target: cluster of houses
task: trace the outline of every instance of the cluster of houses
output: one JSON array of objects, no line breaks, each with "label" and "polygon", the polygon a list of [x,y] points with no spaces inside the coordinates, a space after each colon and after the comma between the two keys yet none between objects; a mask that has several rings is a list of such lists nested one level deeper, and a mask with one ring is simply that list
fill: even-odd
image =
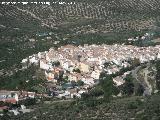
[{"label": "cluster of houses", "polygon": [[5,103],[10,103],[15,104],[22,100],[24,100],[28,98],[33,98],[31,99],[35,98],[35,92],[20,91],[14,91],[0,90],[0,101],[4,102]]},{"label": "cluster of houses", "polygon": [[[91,87],[98,83],[99,77],[100,77],[100,73],[104,71],[108,74],[113,74],[119,71],[123,68],[130,67],[131,65],[129,61],[134,60],[135,58],[139,60],[141,64],[142,63],[148,62],[152,60],[160,59],[160,47],[159,45],[150,47],[138,47],[130,45],[107,45],[104,44],[100,45],[92,45],[76,46],[70,45],[62,46],[56,50],[54,48],[50,48],[49,51],[41,52],[38,53],[28,57],[28,58],[22,60],[23,69],[24,68],[26,68],[31,64],[39,65],[40,69],[42,69],[45,71],[45,75],[47,80],[56,84],[61,80],[65,79],[69,83],[73,81],[75,82],[82,81],[83,81],[84,85]],[[120,78],[115,78],[114,81],[117,85],[120,85],[124,83],[124,81],[119,79]],[[107,67],[103,64],[108,63]],[[63,94],[68,94],[68,93],[64,91]]]},{"label": "cluster of houses", "polygon": [[[91,88],[99,82],[100,73],[105,71],[108,74],[113,74],[119,71],[123,68],[131,66],[130,61],[136,58],[142,63],[148,62],[152,60],[160,59],[160,45],[147,47],[139,47],[128,45],[115,45],[92,45],[76,46],[70,45],[62,46],[56,50],[54,48],[50,48],[49,51],[41,52],[28,57],[28,58],[22,60],[23,69],[25,69],[32,64],[39,66],[39,68],[44,70],[44,73],[48,82],[55,86],[49,88],[51,93],[50,94],[58,97],[59,98],[64,98],[62,97],[68,98],[81,97],[81,94],[87,92],[89,88]],[[15,104],[16,103],[27,98],[35,98],[35,92],[17,91],[12,91],[0,90],[0,101],[7,102]],[[112,79],[118,87],[119,86],[125,83],[124,79],[128,73],[130,75],[130,70],[122,75],[116,77]],[[81,86],[77,86],[77,85],[73,87],[72,82],[77,83],[80,81],[83,83]],[[59,84],[59,82],[66,80],[65,84]]]},{"label": "cluster of houses", "polygon": [[128,41],[133,41],[144,40],[142,41],[146,40],[150,40],[150,38],[152,38],[154,34],[155,33],[146,33],[142,36],[140,36],[129,38],[128,37]]},{"label": "cluster of houses", "polygon": [[5,115],[3,113],[3,111],[7,110],[9,112],[14,113],[12,114],[16,115],[20,114],[20,112],[24,113],[32,111],[30,109],[26,109],[26,106],[23,105],[23,101],[25,101],[27,99],[34,99],[36,95],[35,92],[21,91],[14,91],[0,90],[0,116],[1,116]]},{"label": "cluster of houses", "polygon": [[[0,90],[0,112],[4,110],[13,109],[11,108],[10,108],[9,104],[18,104],[22,101],[26,100],[27,99],[34,99],[36,94],[34,93],[36,92],[21,91],[14,91]],[[16,112],[14,110],[10,110],[12,111]]]}]

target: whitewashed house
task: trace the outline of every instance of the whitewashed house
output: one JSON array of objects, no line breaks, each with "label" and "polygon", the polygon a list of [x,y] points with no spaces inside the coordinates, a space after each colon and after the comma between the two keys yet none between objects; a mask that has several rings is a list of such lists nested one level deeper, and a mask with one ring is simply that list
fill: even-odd
[{"label": "whitewashed house", "polygon": [[84,83],[85,84],[92,86],[95,84],[95,80],[91,77],[82,77],[82,79],[81,79]]},{"label": "whitewashed house", "polygon": [[140,58],[139,59],[141,63],[143,63],[147,62],[147,60],[144,55],[140,55]]},{"label": "whitewashed house", "polygon": [[62,67],[66,70],[68,70],[70,65],[68,61],[61,61],[61,63]]},{"label": "whitewashed house", "polygon": [[122,79],[124,78],[122,78],[118,76],[118,77],[113,78],[113,82],[117,85],[115,86],[119,86],[125,83],[126,82]]},{"label": "whitewashed house", "polygon": [[97,71],[93,71],[91,74],[91,77],[95,79],[99,79],[100,73],[100,71],[96,70]]},{"label": "whitewashed house", "polygon": [[28,67],[28,58],[24,59],[23,59],[21,63],[22,63],[22,68],[25,69]]},{"label": "whitewashed house", "polygon": [[29,56],[29,63],[34,64],[38,64],[39,63],[39,59],[34,55],[33,56]]},{"label": "whitewashed house", "polygon": [[40,68],[46,70],[48,70],[52,68],[52,64],[47,62],[45,59],[41,59],[43,60],[40,60]]},{"label": "whitewashed house", "polygon": [[0,92],[0,101],[11,103],[15,103],[14,104],[19,101],[18,95],[17,92],[12,91],[8,91],[2,90]]},{"label": "whitewashed house", "polygon": [[160,59],[160,53],[158,53],[157,58],[158,59]]}]

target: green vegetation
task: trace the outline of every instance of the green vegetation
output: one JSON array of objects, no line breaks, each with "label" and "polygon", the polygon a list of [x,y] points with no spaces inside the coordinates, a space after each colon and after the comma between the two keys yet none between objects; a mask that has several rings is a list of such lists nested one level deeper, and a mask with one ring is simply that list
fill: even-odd
[{"label": "green vegetation", "polygon": [[119,93],[117,89],[114,85],[114,83],[112,77],[107,75],[103,75],[103,72],[100,77],[100,86],[101,86],[104,93],[104,99],[108,101],[113,97],[111,96],[116,94],[117,95]]},{"label": "green vegetation", "polygon": [[133,83],[134,79],[131,74],[130,74],[126,76],[124,85],[123,86],[123,90],[122,90],[125,95],[132,95],[134,92],[134,84]]},{"label": "green vegetation", "polygon": [[40,72],[36,66],[32,66],[28,68],[29,69],[19,71],[14,74],[10,76],[0,76],[1,81],[0,84],[0,88],[2,89],[17,90],[26,90],[33,91],[35,90],[31,88],[34,86],[40,84],[44,82],[45,82],[45,76],[44,78],[43,74],[44,76],[43,71],[40,70]]},{"label": "green vegetation", "polygon": [[[117,120],[119,119],[124,120],[128,119],[145,120],[155,119],[158,120],[160,117],[160,95],[156,94],[148,98],[140,97],[136,97],[136,96],[124,98],[114,99],[110,102],[109,103],[105,101],[99,100],[90,100],[87,104],[86,102],[81,100],[75,101],[52,102],[48,103],[39,104],[31,106],[30,107],[31,109],[34,108],[34,111],[30,113],[21,114],[17,116],[10,116],[9,113],[5,115],[7,116],[7,120],[14,119],[19,119],[28,120],[28,119],[32,120],[36,118],[39,120],[46,119],[52,119],[65,120],[63,119],[72,120],[78,119],[83,120],[89,120],[93,119],[110,120],[112,119]],[[1,117],[2,120],[5,116],[4,115],[3,118]]]},{"label": "green vegetation", "polygon": [[78,81],[77,82],[78,86],[83,86],[84,84],[85,83],[81,80],[80,80]]},{"label": "green vegetation", "polygon": [[156,68],[157,72],[156,77],[156,82],[158,90],[160,90],[160,61],[159,59],[156,63]]},{"label": "green vegetation", "polygon": [[[147,27],[151,25],[159,26],[159,11],[155,9],[156,10],[151,10],[149,8],[147,9],[143,6],[144,2],[138,1],[142,9],[137,9],[137,1],[130,1],[125,4],[126,0],[110,2],[112,1],[101,1],[101,2],[93,1],[80,1],[77,3],[79,7],[80,11],[77,8],[75,5],[62,5],[54,4],[49,7],[43,7],[43,5],[39,5],[31,4],[22,6],[20,4],[12,6],[10,5],[1,5],[0,13],[6,16],[0,16],[0,22],[2,26],[0,28],[0,62],[0,69],[10,69],[11,67],[16,68],[14,66],[19,64],[22,59],[28,56],[38,52],[47,50],[51,47],[56,47],[53,43],[57,40],[61,41],[57,46],[68,44],[74,44],[78,45],[89,44],[101,44],[126,43],[128,38],[142,35],[154,28]],[[155,31],[158,36],[159,34],[159,30],[157,26]],[[36,39],[34,43],[28,40],[32,38]],[[68,13],[62,12],[71,7],[70,11],[67,10]],[[21,10],[25,10],[30,12],[33,14],[26,14],[28,13]],[[52,38],[51,40],[45,40],[48,36]],[[154,3],[160,3],[157,1],[148,1]],[[84,8],[89,7],[89,10]],[[94,11],[99,11],[99,14]],[[131,6],[133,7],[128,7],[128,5]],[[51,31],[52,35],[49,34]],[[69,0],[65,2],[70,2]],[[44,23],[45,25],[41,24]]]},{"label": "green vegetation", "polygon": [[[35,66],[32,66],[25,70],[20,70],[21,66],[20,64],[21,60],[35,53],[48,50],[51,46],[56,49],[60,46],[68,44],[80,45],[89,44],[112,44],[116,43],[120,44],[124,43],[128,44],[127,38],[134,37],[145,35],[143,34],[151,31],[155,32],[155,37],[159,37],[160,16],[159,6],[160,2],[157,0],[144,0],[139,1],[137,0],[131,1],[121,0],[99,0],[101,1],[93,0],[73,0],[78,1],[77,5],[62,5],[54,4],[49,7],[47,6],[30,4],[22,6],[23,5],[1,5],[0,10],[0,70],[2,70],[3,74],[0,78],[0,89],[19,90],[25,90],[34,91],[38,93],[42,93],[46,92],[46,87],[44,83],[45,82],[44,71],[40,70]],[[101,73],[100,83],[89,91],[89,93],[82,94],[82,99],[67,101],[52,101],[48,104],[37,104],[29,107],[34,108],[34,112],[22,114],[17,116],[13,116],[8,113],[3,116],[0,116],[0,119],[4,120],[17,119],[27,120],[38,119],[38,120],[45,119],[70,120],[77,119],[81,119],[85,120],[90,119],[112,119],[117,120],[122,119],[152,120],[152,119],[156,120],[160,119],[160,96],[159,94],[146,98],[139,96],[133,96],[134,92],[136,91],[135,95],[142,95],[143,91],[140,84],[135,91],[135,82],[132,76],[128,75],[125,80],[127,82],[119,88],[115,87],[112,78],[116,76],[121,75],[125,72],[131,70],[140,64],[138,59],[131,61],[132,66],[128,68],[122,68],[120,72],[110,76]],[[156,62],[157,73],[156,78],[157,82],[157,86],[160,90],[160,61]],[[149,41],[138,41],[133,43],[133,45],[142,46],[156,45]],[[72,82],[71,86],[74,87],[78,84],[80,87],[84,84],[81,80],[78,83]],[[119,92],[123,93],[126,97],[122,98],[114,98]],[[67,83],[68,77],[64,78],[60,77],[59,81],[63,80]],[[25,104],[35,103],[35,101],[27,100]],[[55,46],[55,41],[61,41]],[[52,63],[56,66],[59,66],[59,63]],[[77,69],[73,72],[82,72]],[[65,1],[70,2],[70,0],[66,0]],[[106,68],[108,65],[106,62]]]}]

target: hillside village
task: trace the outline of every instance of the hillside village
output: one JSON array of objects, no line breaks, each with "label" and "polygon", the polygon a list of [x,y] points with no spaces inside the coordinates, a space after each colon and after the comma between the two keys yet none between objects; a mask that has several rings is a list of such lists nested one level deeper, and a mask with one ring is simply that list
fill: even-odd
[{"label": "hillside village", "polygon": [[[65,45],[58,48],[50,48],[49,51],[40,52],[32,55],[22,60],[21,65],[22,63],[22,70],[29,69],[30,66],[37,66],[41,70],[42,70],[45,77],[44,81],[47,85],[46,88],[50,92],[43,93],[39,93],[20,90],[14,91],[0,90],[0,101],[7,103],[16,104],[20,102],[28,99],[32,99],[46,97],[53,97],[63,99],[81,98],[83,93],[88,93],[90,89],[94,88],[99,82],[101,73],[104,73],[109,75],[113,75],[113,81],[117,87],[121,86],[125,83],[125,79],[127,75],[131,74],[133,68],[131,69],[126,69],[135,65],[132,63],[145,64],[151,61],[155,61],[160,59],[160,45],[145,47],[140,47],[129,45],[120,44],[108,45],[104,44],[100,45],[89,45],[85,44],[84,46]],[[118,74],[122,69],[128,70],[121,73],[123,74]],[[122,96],[120,92],[118,96]],[[8,109],[4,107],[0,109]],[[31,80],[27,80],[26,83],[27,83]]]},{"label": "hillside village", "polygon": [[[56,85],[60,85],[63,81],[67,82],[64,84],[68,85],[67,90],[61,93],[58,93],[61,97],[70,95],[71,91],[72,91],[72,98],[75,94],[75,96],[80,97],[81,93],[86,92],[87,92],[87,88],[92,87],[98,83],[99,82],[99,78],[101,73],[104,72],[110,75],[115,74],[121,70],[121,69],[126,68],[132,66],[131,61],[138,60],[141,64],[145,63],[159,59],[160,59],[160,47],[159,45],[152,47],[151,46],[147,47],[138,47],[130,45],[117,45],[119,44],[112,45],[108,45],[102,44],[104,45],[92,45],[76,46],[70,45],[62,46],[56,50],[54,48],[50,48],[49,51],[41,52],[38,53],[28,57],[28,58],[22,60],[22,65],[24,70],[25,69],[29,66],[33,64],[37,65],[41,69],[45,71],[45,76],[49,83],[50,82],[51,82]],[[130,70],[123,74],[125,75],[115,77],[113,80],[116,84],[118,87],[126,82],[122,79],[124,79],[126,75],[130,73]],[[83,82],[83,86],[80,87],[78,91],[77,92],[77,88],[74,93],[73,90],[74,89],[70,90],[72,85],[70,85],[73,81],[76,83],[80,81]]]},{"label": "hillside village", "polygon": [[[30,0],[23,0],[20,2],[12,0],[11,2],[7,0],[0,3],[0,54],[1,52],[0,62],[0,119],[54,119],[89,119],[118,119],[136,119],[135,114],[141,117],[145,113],[146,115],[150,113],[153,119],[155,119],[153,113],[159,114],[159,99],[152,100],[157,109],[150,109],[146,106],[150,98],[155,95],[155,99],[159,97],[160,83],[160,39],[160,18],[159,13],[160,5],[160,1],[156,0],[129,0],[89,1],[91,0],[73,1],[67,0],[63,1],[37,2],[30,2]],[[148,116],[144,116],[145,120],[151,119]],[[110,83],[103,84],[103,82],[108,80]],[[108,92],[110,92],[106,98],[105,94]],[[148,110],[154,110],[151,112],[146,112]],[[130,114],[132,115],[129,117],[125,115]],[[85,113],[81,114],[82,110]],[[108,102],[114,103],[112,105]]]}]

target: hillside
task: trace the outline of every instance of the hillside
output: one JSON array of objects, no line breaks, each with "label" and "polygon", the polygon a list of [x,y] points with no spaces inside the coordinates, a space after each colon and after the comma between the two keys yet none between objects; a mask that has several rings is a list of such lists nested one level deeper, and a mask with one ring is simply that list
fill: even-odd
[{"label": "hillside", "polygon": [[[15,5],[1,5],[1,8],[0,13],[2,18],[6,17],[6,19],[11,20],[15,20],[19,22],[23,25],[24,24],[25,25],[30,23],[39,26],[51,28],[60,28],[58,27],[66,28],[75,33],[79,33],[87,31],[92,31],[105,33],[110,32],[118,32],[132,30],[138,31],[139,30],[143,30],[151,28],[151,26],[153,26],[155,22],[159,21],[159,4],[160,2],[156,0],[142,0],[140,1],[136,0],[132,1],[128,0],[118,0],[120,1],[115,0],[109,1],[111,0],[105,1],[98,1],[91,0],[94,2],[85,1],[79,2],[81,1],[75,1],[75,4],[53,4],[49,6],[47,5],[35,4],[19,5],[21,4]],[[89,28],[88,24],[92,26]],[[18,27],[15,23],[14,26]],[[8,24],[7,20],[2,22],[7,22]],[[6,24],[1,23],[4,25]],[[9,23],[12,24],[12,22]]]},{"label": "hillside", "polygon": [[[98,1],[98,2],[94,0],[90,1],[85,0],[85,1],[74,0],[71,5],[71,0],[65,0],[65,4],[61,4],[55,3],[50,5],[34,4],[25,4],[27,5],[17,4],[11,5],[0,4],[0,39],[1,53],[0,64],[1,70],[9,67],[19,63],[21,59],[36,52],[41,51],[47,50],[53,45],[53,41],[60,40],[60,45],[71,43],[82,44],[94,44],[92,43],[100,44],[105,43],[109,44],[116,43],[122,43],[126,41],[129,37],[134,37],[142,34],[148,31],[154,31],[158,29],[159,25],[160,17],[159,15],[160,11],[159,9],[160,1],[156,0],[118,0],[108,0],[106,1],[102,0]],[[48,36],[52,38],[46,42],[48,43],[42,41]],[[39,38],[37,38],[36,34],[47,34]],[[37,41],[35,43],[28,40],[33,38]],[[20,57],[15,57],[15,54],[20,54]],[[25,54],[18,53],[20,50]],[[50,31],[54,34],[49,35]],[[39,47],[43,45],[43,48]]]},{"label": "hillside", "polygon": [[106,1],[102,0],[98,1],[92,0],[93,1],[83,0],[84,1],[75,0],[71,2],[70,0],[64,0],[65,4],[59,4],[58,2],[50,5],[34,4],[29,4],[23,5],[19,3],[19,4],[10,5],[0,4],[0,65],[0,79],[6,81],[6,76],[12,76],[21,68],[20,61],[30,55],[47,50],[51,47],[56,47],[61,46],[67,44],[74,44],[78,45],[89,44],[102,44],[125,43],[129,37],[134,37],[142,35],[146,32],[152,32],[159,31],[160,11],[160,1],[156,0],[118,0],[108,0]]},{"label": "hillside", "polygon": [[[45,81],[46,83],[45,71],[40,69],[36,66],[32,65],[26,69],[22,69],[21,61],[27,57],[37,53],[47,51],[52,47],[56,49],[61,46],[68,44],[74,44],[75,46],[89,44],[128,44],[128,38],[134,38],[139,37],[147,33],[155,33],[153,37],[155,44],[159,42],[160,34],[160,0],[72,0],[58,0],[57,3],[52,3],[56,0],[46,0],[51,2],[51,5],[37,4],[30,3],[23,5],[21,3],[17,4],[0,4],[0,89],[11,90],[23,90],[32,91],[33,86],[39,85],[45,89]],[[113,97],[110,102],[102,99],[102,95],[96,96],[90,96],[86,99],[82,98],[83,99],[59,100],[55,101],[52,98],[48,100],[47,98],[41,99],[35,105],[27,106],[29,108],[34,110],[33,112],[22,114],[22,113],[16,116],[9,112],[0,117],[0,120],[18,120],[16,119],[25,120],[41,120],[45,119],[48,120],[52,119],[63,120],[91,120],[95,119],[106,120],[160,120],[160,96],[157,89],[160,89],[160,71],[159,62],[153,61],[150,65],[138,64],[140,68],[134,71],[130,79],[133,77],[133,81],[127,82],[125,85],[118,88],[122,93],[122,97],[117,98]],[[138,85],[142,85],[142,88],[149,88],[150,96],[135,96],[144,94],[144,89],[142,90],[137,87]],[[125,94],[122,92],[133,89],[132,94]],[[20,0],[23,1],[33,2],[33,0]],[[130,87],[130,85],[135,85],[135,87]],[[137,94],[139,89],[141,93]],[[122,73],[126,71],[122,69]],[[125,87],[121,91],[121,87]],[[104,94],[104,91],[99,91]],[[27,83],[28,80],[32,81]],[[5,0],[6,2],[11,0]]]},{"label": "hillside", "polygon": [[34,111],[34,112],[22,114],[17,116],[5,116],[1,119],[14,120],[12,119],[29,120],[27,119],[34,120],[34,119],[41,120],[46,119],[48,120],[53,119],[64,120],[95,120],[99,119],[102,120],[127,120],[134,120],[132,119],[141,120],[150,120],[150,119],[154,120],[158,120],[160,117],[159,111],[160,105],[160,101],[159,96],[158,94],[152,96],[148,98],[138,97],[134,97],[124,98],[113,100],[110,103],[106,102],[98,101],[93,99],[88,101],[82,101],[74,102],[70,101],[56,102],[46,102],[42,104],[34,106],[29,107],[35,110]]}]

